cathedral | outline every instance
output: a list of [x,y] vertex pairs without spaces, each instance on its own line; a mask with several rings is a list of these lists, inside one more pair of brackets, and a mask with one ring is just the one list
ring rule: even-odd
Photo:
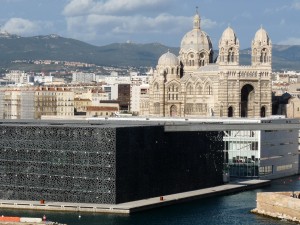
[[197,11],[193,21],[193,29],[183,36],[178,57],[170,52],[165,53],[159,58],[157,66],[151,73],[149,91],[147,102],[141,105],[141,111],[143,115],[151,116],[170,117],[254,117],[265,117],[271,115],[271,83],[272,43],[267,33],[262,27],[257,31],[251,44],[251,66],[243,66],[239,64],[239,41],[233,29],[229,27],[224,31],[219,41],[219,51],[218,56],[214,58],[214,53],[212,43],[208,34],[201,29],[201,18]]

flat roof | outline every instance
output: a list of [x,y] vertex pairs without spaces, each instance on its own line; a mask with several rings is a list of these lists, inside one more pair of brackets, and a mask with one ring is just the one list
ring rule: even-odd
[[300,130],[300,124],[298,119],[275,118],[271,117],[267,118],[198,118],[165,118],[159,117],[155,118],[129,117],[124,118],[112,117],[106,117],[98,118],[88,118],[85,120],[0,120],[0,126],[34,126],[39,127],[43,126],[64,127],[96,127],[111,128],[130,127],[153,126],[164,126],[165,132],[196,131],[214,131],[237,130],[279,130],[296,129]]

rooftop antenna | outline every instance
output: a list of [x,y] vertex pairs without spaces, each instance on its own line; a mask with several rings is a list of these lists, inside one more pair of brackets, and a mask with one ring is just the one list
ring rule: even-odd
[[198,10],[198,6],[196,6],[196,14],[199,14]]

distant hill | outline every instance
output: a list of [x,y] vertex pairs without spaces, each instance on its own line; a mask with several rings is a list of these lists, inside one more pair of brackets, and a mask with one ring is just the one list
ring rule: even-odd
[[[293,70],[300,71],[300,45],[277,45],[273,44],[272,53],[272,64],[273,70],[279,71],[280,70]],[[249,65],[251,61],[251,49],[249,48],[240,51],[240,64],[247,65]]]
[[[57,35],[52,35],[29,37],[22,37],[5,33],[0,33],[0,67],[10,67],[11,61],[18,60],[30,60],[45,59],[65,61],[77,61],[95,64],[101,66],[152,66],[152,67],[156,66],[158,60],[161,55],[169,50],[178,56],[179,48],[169,47],[156,43],[143,44],[127,43],[116,43],[104,46],[95,46],[74,39],[61,37]],[[293,46],[273,45],[273,69],[278,70],[282,69],[287,70],[300,70],[300,46]],[[251,53],[250,49],[245,49],[240,51],[240,63],[246,65],[250,64],[251,57]],[[217,51],[215,51],[215,58],[217,55]]]

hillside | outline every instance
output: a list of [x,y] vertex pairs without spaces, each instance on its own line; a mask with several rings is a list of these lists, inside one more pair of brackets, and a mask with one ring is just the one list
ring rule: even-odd
[[[156,43],[143,44],[127,43],[117,43],[104,46],[94,46],[74,39],[66,38],[55,35],[28,37],[22,37],[14,35],[0,35],[0,68],[9,68],[12,60],[28,60],[45,59],[65,61],[77,61],[95,64],[101,66],[133,66],[137,67],[142,66],[156,66],[159,57],[169,49],[173,54],[178,54],[180,48],[169,47]],[[273,70],[300,70],[300,46],[291,46],[273,45]],[[250,49],[246,49],[240,51],[240,63],[244,65],[250,64],[251,57],[250,54]],[[217,51],[215,51],[215,58],[217,55]]]

